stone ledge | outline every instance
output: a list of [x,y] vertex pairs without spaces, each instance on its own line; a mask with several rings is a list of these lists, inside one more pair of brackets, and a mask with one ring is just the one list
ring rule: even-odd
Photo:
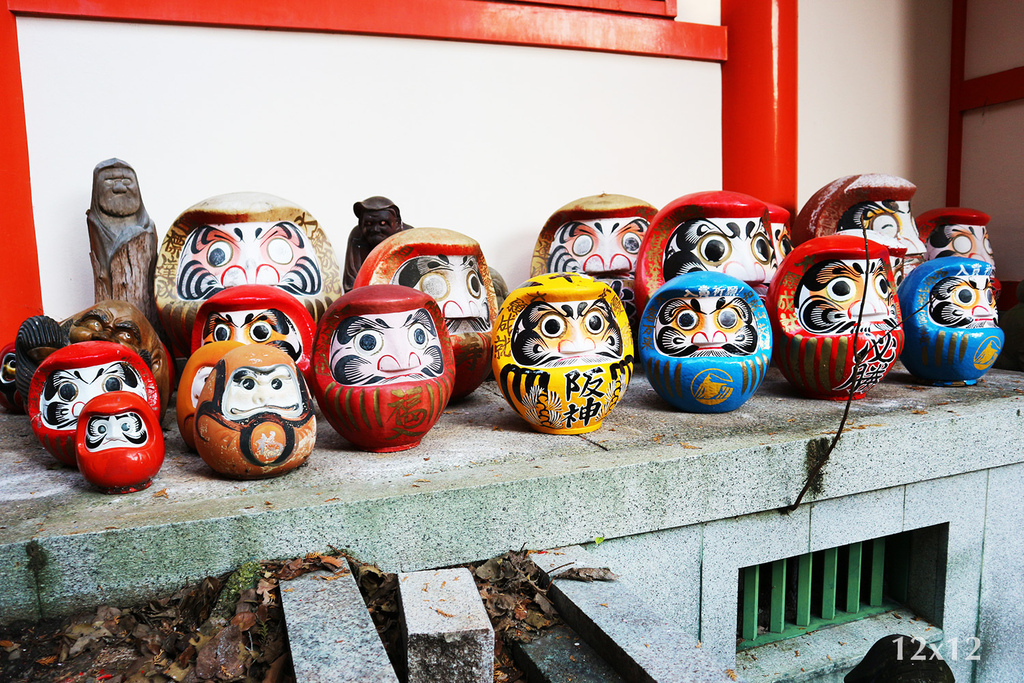
[[[739,410],[719,416],[675,413],[638,376],[601,431],[578,437],[535,434],[503,403],[492,382],[448,409],[420,447],[398,454],[370,454],[353,450],[321,419],[317,448],[306,466],[275,480],[240,482],[217,478],[197,456],[187,453],[174,427],[167,431],[168,459],[149,490],[133,495],[107,496],[94,492],[75,471],[60,467],[37,443],[24,416],[0,415],[0,566],[14,589],[0,594],[0,621],[63,614],[104,601],[131,602],[206,575],[229,570],[248,558],[282,558],[335,547],[348,549],[390,571],[412,571],[483,559],[520,546],[545,548],[655,531],[774,509],[791,502],[807,477],[808,441],[829,435],[838,424],[844,404],[799,398],[774,369],[756,396]],[[1024,374],[992,370],[976,388],[917,387],[901,368],[851,409],[849,428],[825,470],[820,489],[805,500],[822,500],[1024,461]],[[34,540],[38,545],[36,569],[29,569],[27,547]]]

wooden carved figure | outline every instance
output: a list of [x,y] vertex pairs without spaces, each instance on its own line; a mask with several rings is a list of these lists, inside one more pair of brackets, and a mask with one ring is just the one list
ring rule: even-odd
[[609,286],[583,274],[548,274],[532,278],[510,294],[500,312],[494,331],[494,375],[505,398],[517,413],[538,431],[555,434],[577,434],[597,430],[605,417],[625,393],[632,373],[634,353],[628,318],[620,300]]
[[770,232],[777,259],[779,263],[793,250],[792,238],[790,225],[791,213],[786,209],[776,204],[766,203],[769,213],[771,225]]
[[417,228],[398,233],[383,241],[368,257],[356,279],[355,287],[373,284],[395,284],[414,288],[433,297],[442,311],[454,354],[455,364],[455,383],[452,393],[452,401],[461,398],[475,390],[486,377],[490,368],[492,353],[491,332],[497,305],[490,273],[479,245],[476,241],[458,232],[435,228]]
[[363,263],[371,251],[385,239],[401,231],[413,228],[403,222],[399,208],[388,198],[381,196],[374,196],[354,204],[353,209],[359,223],[351,230],[348,240],[344,270],[343,286],[345,293],[353,288],[356,277]]
[[247,344],[265,344],[285,351],[309,382],[311,378],[311,361],[315,324],[305,307],[292,295],[278,288],[265,285],[238,285],[217,292],[200,306],[193,325],[191,347],[193,353],[206,344],[222,341],[235,341]]
[[115,391],[98,395],[86,403],[79,416],[75,440],[77,465],[84,478],[104,493],[115,494],[136,492],[148,488],[164,462],[165,448],[163,434],[156,416],[144,398],[132,392]]
[[176,420],[179,431],[189,449],[195,450],[194,417],[200,395],[214,367],[227,351],[243,345],[243,341],[216,341],[205,344],[192,353],[182,371],[176,395]]
[[10,342],[0,350],[0,406],[10,413],[24,413],[24,403],[20,394],[17,389],[16,378],[16,365],[15,342]]
[[868,240],[865,254],[865,238],[851,235],[831,235],[810,240],[796,247],[780,266],[778,274],[769,289],[766,305],[773,328],[775,356],[784,375],[799,391],[813,398],[844,400],[852,393],[854,399],[862,398],[868,390],[882,379],[899,356],[903,347],[904,335],[900,323],[900,305],[896,296],[888,250],[880,244]]
[[103,393],[123,391],[139,395],[156,416],[161,412],[160,398],[155,378],[141,357],[126,346],[106,341],[87,341],[64,347],[50,354],[39,366],[32,379],[28,395],[27,409],[33,431],[44,447],[61,462],[70,466],[76,466],[75,440],[79,417],[88,402]]
[[315,392],[322,412],[336,431],[359,449],[376,452],[393,452],[415,447],[439,418],[451,395],[456,372],[451,342],[445,330],[445,321],[436,302],[427,294],[407,287],[384,284],[358,287],[337,300],[325,315],[318,328],[314,353]]
[[341,293],[341,273],[330,242],[316,220],[308,212],[289,201],[265,193],[234,193],[209,198],[189,208],[177,218],[164,237],[156,270],[155,295],[162,323],[177,354],[183,356],[188,354],[194,320],[201,303],[222,289],[243,284],[257,284],[273,286],[297,297],[315,321]]
[[159,322],[153,292],[154,276],[157,254],[157,240],[155,224],[148,214],[143,203],[136,173],[130,165],[119,159],[113,158],[99,163],[94,169],[91,207],[86,213],[91,249],[90,254],[94,275],[95,301],[99,302],[112,299],[128,301],[141,311],[152,326],[159,327]]
[[776,270],[778,261],[769,231],[771,227],[768,208],[762,201],[741,193],[721,191],[695,193],[678,198],[659,211],[653,220],[641,247],[637,269],[636,293],[638,310],[644,310],[647,301],[666,281],[684,273],[700,271],[711,271],[724,273],[747,283],[760,294],[764,293]]
[[234,479],[255,479],[281,475],[304,463],[314,448],[316,436],[315,413],[304,379],[289,356],[279,349],[261,344],[251,344],[230,350],[217,362],[200,394],[195,416],[195,446],[203,460],[218,473]]
[[59,323],[48,316],[35,316],[24,321],[20,328],[16,342],[16,379],[18,387],[26,386],[22,396],[27,396],[27,388],[39,363],[57,349],[67,345],[91,341],[105,341],[123,345],[138,354],[150,369],[156,381],[160,397],[161,421],[170,399],[174,368],[168,352],[154,328],[140,310],[129,302],[120,300],[99,301],[91,307],[73,315]]
[[725,412],[737,409],[752,396],[763,380],[771,361],[772,333],[765,305],[750,286],[730,276],[715,272],[692,272],[675,277],[659,289],[648,303],[641,319],[638,346],[648,380],[662,398],[680,410],[700,413]]
[[649,223],[658,211],[655,207],[639,199],[622,195],[602,194],[575,200],[556,211],[544,225],[536,243],[531,264],[531,276],[562,272],[581,272],[611,286],[621,300],[634,327],[638,317],[633,291],[638,252]]
[[992,278],[993,264],[982,261],[957,257],[940,257],[918,266],[904,281],[899,290],[900,306],[907,318],[903,322],[905,346],[900,359],[914,376],[940,386],[973,385],[993,366],[1003,346],[1004,334],[999,327]]
[[862,174],[842,177],[819,189],[802,208],[793,226],[795,241],[802,242],[815,237],[838,234],[864,235],[888,248],[897,288],[910,272],[925,259],[925,247],[918,235],[911,209],[911,201],[917,186],[903,178],[882,174]]

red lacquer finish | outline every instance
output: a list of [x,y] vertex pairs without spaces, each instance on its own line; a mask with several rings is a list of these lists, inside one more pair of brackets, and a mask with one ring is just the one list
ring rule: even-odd
[[24,402],[16,387],[15,378],[16,361],[15,356],[15,343],[11,342],[0,349],[0,407],[10,413],[24,413]]
[[141,396],[127,392],[109,392],[98,396],[87,403],[79,417],[75,441],[78,467],[84,478],[105,493],[113,494],[136,492],[149,487],[153,478],[161,468],[165,454],[165,445],[162,430],[153,410]]
[[289,354],[307,380],[311,380],[311,361],[315,324],[305,306],[295,297],[279,288],[266,285],[236,285],[217,292],[200,306],[193,324],[191,340],[191,352],[195,353],[202,345],[218,341],[236,341],[245,344],[261,343],[278,348]]
[[[393,452],[415,447],[439,418],[451,395],[455,377],[455,363],[443,316],[434,300],[428,295],[408,287],[384,284],[359,287],[344,295],[335,302],[320,321],[314,348],[315,393],[322,412],[336,431],[359,449],[376,452]],[[356,326],[361,320],[381,321],[397,320],[398,324],[420,309],[427,310],[433,327],[432,337],[440,353],[440,365],[405,380],[375,372],[380,363],[364,365],[372,370],[356,380],[345,379],[343,368],[358,355],[342,350],[345,344],[352,348],[363,328]],[[371,360],[393,351],[389,340],[380,340],[387,343]]]
[[201,0],[163,0],[142,3],[131,0],[7,0],[11,12],[34,16],[104,19],[143,22],[365,34],[567,48],[714,61],[726,59],[726,31],[723,27],[677,22],[669,18],[645,17],[590,10],[475,0],[361,0],[357,2],[325,2],[284,3],[273,0],[230,0],[212,3]]
[[0,10],[0,116],[0,202],[5,208],[0,223],[0,232],[3,236],[5,257],[4,266],[0,271],[0,288],[8,294],[0,298],[0,338],[13,339],[25,318],[42,314],[42,305],[30,180],[27,136],[16,23],[13,14]]
[[[490,373],[493,347],[491,334],[498,309],[493,285],[487,264],[478,242],[458,232],[437,228],[414,228],[388,237],[370,253],[355,280],[355,287],[380,284],[397,284],[415,288],[434,296],[444,316],[455,360],[455,382],[451,398],[456,400],[473,392]],[[444,279],[443,294],[435,295],[434,286],[429,283],[428,277],[436,282],[438,277]],[[439,256],[447,261],[443,264],[431,262]],[[466,285],[475,277],[477,284],[475,289]],[[412,260],[421,261],[423,265],[412,268]]]
[[155,415],[160,415],[161,407],[157,383],[150,369],[138,354],[117,343],[102,341],[89,341],[69,345],[50,354],[39,366],[32,378],[27,406],[32,428],[42,445],[61,462],[70,466],[76,466],[75,438],[78,418],[88,401],[101,394],[116,391],[129,391],[143,397]]
[[723,0],[721,4],[722,24],[728,28],[728,59],[722,66],[722,99],[723,189],[746,193],[764,201],[780,205],[795,215],[797,195],[797,14],[797,0]]
[[[849,235],[831,235],[812,239],[798,246],[783,262],[769,288],[766,304],[774,335],[773,356],[788,381],[802,393],[813,398],[844,400],[850,396],[852,386],[854,399],[862,398],[869,389],[883,378],[902,352],[904,336],[900,323],[899,301],[895,296],[889,251],[882,245],[869,241],[865,258],[865,238]],[[805,276],[820,263],[841,260],[863,264],[869,259],[887,279],[886,302],[891,307],[885,321],[875,317],[872,310],[866,307],[862,330],[855,335],[852,329],[839,333],[820,333],[809,330],[804,325],[810,319],[829,321],[831,315],[808,315],[797,300]],[[826,301],[827,288],[822,288],[815,298],[839,312],[841,307]],[[855,319],[859,312],[860,296],[854,296],[848,310]],[[864,355],[859,377],[855,377],[855,351]],[[834,277],[853,274],[854,270],[833,272]],[[862,273],[864,265],[856,266]]]

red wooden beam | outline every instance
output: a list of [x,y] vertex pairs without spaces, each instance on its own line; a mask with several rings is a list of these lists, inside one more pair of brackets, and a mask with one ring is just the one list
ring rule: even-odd
[[947,206],[959,206],[960,198],[963,134],[963,120],[960,105],[964,80],[964,65],[965,61],[967,0],[953,0],[952,13],[950,81],[950,101],[948,121],[946,188],[946,198],[945,202]]
[[962,81],[957,103],[957,107],[960,112],[983,107],[1024,99],[1024,66],[963,81]]
[[31,193],[27,137],[16,24],[14,15],[0,11],[0,121],[0,204],[5,208],[0,214],[0,236],[4,263],[0,271],[0,345],[12,341],[23,319],[42,312],[40,283]]
[[677,13],[675,0],[506,0],[513,2],[520,2],[524,4],[542,4],[559,6],[606,10],[622,13],[632,13],[656,16],[675,17]]
[[722,65],[722,99],[723,189],[746,193],[788,209],[795,217],[797,205],[797,0],[721,0],[722,23],[728,27],[728,61]]
[[277,0],[157,0],[142,2],[135,0],[7,0],[9,9],[18,15],[192,25],[348,33],[578,49],[710,61],[726,60],[726,31],[725,27],[679,22],[672,19],[482,0],[309,0],[305,2],[281,2]]

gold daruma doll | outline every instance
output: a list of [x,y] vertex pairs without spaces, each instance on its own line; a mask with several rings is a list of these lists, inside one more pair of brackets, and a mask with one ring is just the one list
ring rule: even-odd
[[562,273],[534,277],[509,294],[500,312],[494,331],[494,351],[493,370],[500,389],[510,405],[538,431],[556,434],[577,434],[596,430],[626,390],[632,371],[634,350],[628,318],[620,300],[610,287],[585,275]]

